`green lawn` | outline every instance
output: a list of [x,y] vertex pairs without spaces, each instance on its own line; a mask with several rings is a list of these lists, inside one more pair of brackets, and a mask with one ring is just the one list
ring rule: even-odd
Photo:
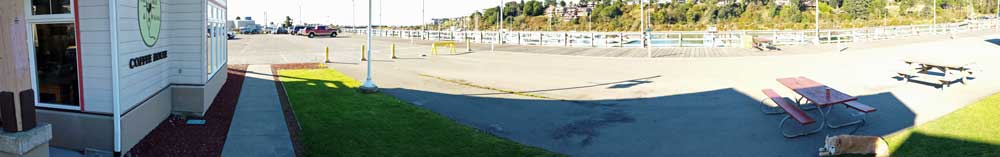
[[436,113],[407,103],[385,94],[360,94],[357,89],[359,82],[337,71],[330,69],[318,69],[314,70],[280,70],[281,79],[286,90],[297,119],[302,128],[300,139],[303,143],[309,156],[562,156],[539,148],[522,145],[512,141],[496,137],[467,126],[459,124]]
[[888,141],[893,152],[893,156],[939,156],[943,157],[960,156],[984,156],[995,157],[1000,156],[1000,93],[965,107],[931,122],[918,126],[890,136],[886,140]]

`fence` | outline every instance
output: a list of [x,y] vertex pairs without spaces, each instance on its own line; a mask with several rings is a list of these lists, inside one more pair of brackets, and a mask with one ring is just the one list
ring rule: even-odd
[[[820,30],[817,34],[816,30],[779,30],[757,31],[728,31],[718,32],[696,31],[652,32],[646,38],[642,32],[548,32],[516,31],[502,32],[502,39],[497,31],[430,31],[408,30],[373,30],[373,35],[379,36],[412,39],[440,41],[470,41],[476,43],[496,43],[516,45],[560,46],[573,47],[643,47],[647,45],[651,47],[746,47],[753,38],[763,38],[773,40],[775,45],[798,45],[813,44],[817,42],[824,44],[837,43],[847,43],[900,38],[932,34],[943,34],[994,29],[1000,31],[1000,20],[987,20],[970,20],[962,22],[932,25],[927,24],[923,25],[890,26],[853,29]],[[352,33],[367,33],[365,29],[346,29],[345,31]]]

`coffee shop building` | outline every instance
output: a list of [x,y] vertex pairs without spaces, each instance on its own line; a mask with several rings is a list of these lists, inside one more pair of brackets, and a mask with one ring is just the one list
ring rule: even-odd
[[170,115],[203,116],[227,78],[226,0],[1,0],[0,5],[0,79],[0,90],[16,93],[26,91],[33,94],[33,100],[18,100],[16,104],[33,104],[37,121],[52,125],[52,138],[49,144],[53,147],[79,151],[127,152]]

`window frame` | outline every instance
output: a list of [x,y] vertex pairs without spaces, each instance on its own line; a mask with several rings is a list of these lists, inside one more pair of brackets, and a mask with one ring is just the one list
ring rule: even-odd
[[[63,14],[53,14],[35,15],[31,9],[33,5],[30,0],[23,0],[25,5],[25,14],[26,22],[25,26],[27,31],[27,37],[26,37],[28,45],[29,59],[31,79],[33,89],[39,89],[39,85],[36,56],[36,48],[37,43],[35,43],[36,29],[36,25],[45,24],[69,24],[73,25],[75,40],[78,48],[77,51],[77,78],[78,84],[83,81],[83,77],[79,74],[82,68],[79,57],[81,57],[79,41],[80,37],[76,19],[76,7],[70,7],[70,12]],[[34,90],[36,106],[40,107],[60,109],[85,111],[85,102],[83,98],[84,86],[78,86],[77,96],[80,102],[76,105],[46,103],[40,102],[39,90]],[[76,6],[76,0],[70,0],[70,6]]]

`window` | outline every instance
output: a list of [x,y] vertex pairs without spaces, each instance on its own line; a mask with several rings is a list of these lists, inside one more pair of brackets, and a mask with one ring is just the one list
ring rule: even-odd
[[77,48],[74,24],[70,23],[64,23],[60,24],[33,24],[33,38],[37,83],[39,102],[44,103],[75,106],[79,106],[79,84],[77,61]]
[[205,27],[207,31],[205,42],[205,60],[207,71],[207,75],[212,76],[220,69],[223,67],[226,61],[226,54],[227,48],[226,48],[228,37],[225,22],[225,10],[210,3],[206,8],[206,14],[207,22]]
[[31,9],[32,15],[38,15],[59,14],[69,14],[71,6],[70,3],[71,0],[31,0]]

